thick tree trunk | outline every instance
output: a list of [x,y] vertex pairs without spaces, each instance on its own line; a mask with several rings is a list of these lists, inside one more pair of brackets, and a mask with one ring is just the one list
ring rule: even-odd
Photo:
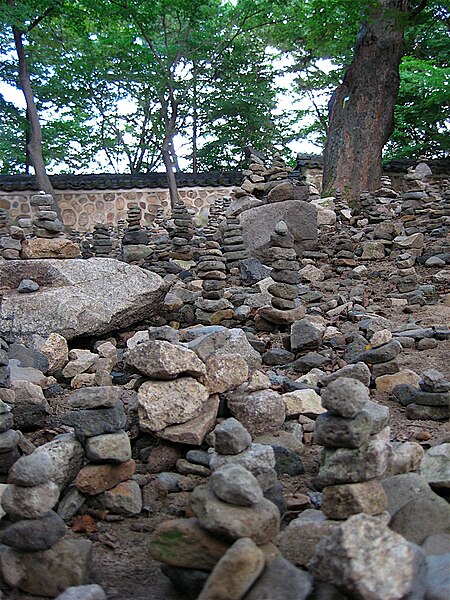
[[40,189],[52,195],[54,199],[54,208],[61,219],[60,211],[55,199],[55,195],[53,187],[47,174],[42,152],[42,133],[29,75],[26,57],[22,39],[22,33],[17,27],[13,27],[13,32],[16,50],[18,57],[19,82],[26,101],[27,109],[27,116],[30,126],[30,136],[27,145],[28,154],[34,167],[37,184]]
[[329,123],[324,155],[323,192],[327,195],[339,189],[346,199],[357,205],[361,191],[376,189],[379,185],[382,172],[382,149],[392,133],[394,126],[394,108],[399,88],[399,66],[403,53],[403,35],[404,19],[407,9],[407,0],[379,0],[377,9],[369,14],[362,26],[357,38],[353,60],[346,72],[342,83],[334,92],[330,105]]

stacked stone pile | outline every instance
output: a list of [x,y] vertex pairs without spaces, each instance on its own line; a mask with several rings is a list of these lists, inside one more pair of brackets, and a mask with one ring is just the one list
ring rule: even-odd
[[158,232],[165,231],[164,227],[166,219],[165,216],[164,212],[164,208],[162,206],[158,206],[155,217],[152,223],[153,228]]
[[8,234],[8,215],[6,210],[2,208],[0,208],[0,237],[3,237]]
[[199,323],[208,324],[218,324],[223,320],[233,318],[233,306],[228,300],[224,298],[224,292],[226,276],[226,263],[222,253],[218,242],[209,241],[205,244],[205,248],[199,251],[199,257],[196,271],[198,276],[202,281],[202,297],[196,300],[196,318]]
[[424,299],[423,294],[412,293],[418,289],[419,283],[419,277],[415,269],[414,265],[416,261],[416,257],[406,252],[396,256],[395,263],[397,267],[397,271],[394,276],[393,280],[399,294],[395,297],[405,298],[410,303],[424,303]]
[[194,229],[192,216],[188,211],[184,203],[180,201],[173,209],[172,216],[174,224],[174,228],[170,233],[170,237],[172,242],[173,248],[171,255],[173,259],[184,260],[190,260],[192,257],[192,240],[194,233]]
[[0,257],[1,257],[7,260],[15,260],[20,258],[20,253],[22,246],[22,242],[26,236],[23,228],[15,226],[7,227],[8,222],[7,213],[2,209],[0,209]]
[[238,217],[226,217],[226,226],[223,235],[223,254],[225,258],[227,266],[227,270],[230,271],[231,269],[239,266],[239,262],[248,258],[248,253],[245,247],[242,235],[242,229]]
[[140,513],[142,506],[142,498],[139,484],[132,479],[135,471],[135,463],[131,458],[131,448],[128,436],[124,430],[126,423],[126,416],[119,388],[109,386],[105,387],[86,387],[72,393],[69,397],[69,403],[74,410],[66,414],[61,420],[65,424],[74,427],[76,436],[83,445],[88,462],[76,476],[75,485],[78,491],[90,498],[88,503],[98,508],[105,509],[114,514],[131,515]]
[[92,242],[92,255],[100,257],[108,257],[111,255],[113,244],[111,237],[111,232],[109,227],[97,223],[94,227]]
[[[338,454],[355,454],[355,463],[353,472],[342,472],[336,475],[335,484],[325,485],[322,490],[322,510],[326,517],[333,519],[345,519],[354,514],[362,512],[371,515],[381,514],[387,507],[387,498],[380,481],[376,478],[383,475],[386,465],[382,450],[378,454],[369,448],[371,435],[377,432],[371,414],[366,408],[370,402],[369,390],[361,382],[354,379],[340,378],[329,384],[322,392],[322,405],[329,411],[318,416],[315,422],[314,442],[325,447],[322,465],[326,464],[327,460],[339,462]],[[319,471],[319,481],[321,476]]]
[[52,195],[41,192],[31,196],[30,201],[31,206],[36,207],[36,211],[32,220],[34,228],[34,233],[37,238],[54,238],[64,231],[64,225],[58,218],[56,212],[52,209],[54,202]]
[[346,351],[346,356],[347,362],[352,363],[364,362],[369,366],[372,378],[374,381],[381,376],[395,373],[399,371],[399,367],[397,359],[402,350],[402,346],[399,341],[392,339],[392,333],[387,329],[380,329],[372,333],[370,343],[366,345],[367,339],[362,336],[356,336],[355,340],[348,345]]
[[[0,475],[6,475],[11,467],[20,456],[18,448],[19,440],[19,434],[13,429],[14,421],[13,411],[15,399],[15,392],[11,389],[4,387],[0,387]],[[0,369],[5,369],[3,365]]]
[[65,538],[66,529],[63,521],[52,509],[58,500],[59,488],[50,478],[52,474],[52,461],[47,453],[35,453],[21,458],[11,467],[8,478],[8,485],[1,497],[2,506],[12,523],[1,531],[0,538],[6,549],[2,554],[1,569],[4,580],[12,587],[34,595],[54,597],[70,586],[76,586],[88,583],[91,558],[91,541],[84,539],[76,539]]
[[122,241],[122,245],[148,245],[148,233],[141,226],[142,211],[140,207],[136,206],[131,206],[127,212],[127,224]]
[[206,240],[215,240],[218,235],[218,231],[219,223],[223,215],[222,204],[217,197],[210,202],[209,208],[208,221],[206,225],[203,229],[204,237],[205,235]]
[[431,369],[424,372],[419,382],[419,388],[411,384],[403,383],[398,385],[393,388],[393,396],[401,405],[406,406],[406,416],[411,419],[420,420],[426,420],[445,421],[450,418],[450,384],[440,372],[434,369]]

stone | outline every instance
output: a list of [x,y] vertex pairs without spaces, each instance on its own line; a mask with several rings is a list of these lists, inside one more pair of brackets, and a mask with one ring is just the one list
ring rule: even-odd
[[82,468],[75,479],[75,484],[78,490],[85,494],[92,495],[99,494],[114,487],[132,477],[135,471],[135,463],[133,459],[126,462],[117,464],[105,464],[99,465],[93,464],[89,464]]
[[361,361],[370,364],[377,364],[390,361],[396,358],[403,348],[397,340],[392,340],[392,341],[382,346],[364,351],[353,360],[351,362],[355,363]]
[[306,509],[295,519],[290,522],[285,529],[281,531],[275,540],[275,542],[284,558],[296,565],[306,567],[314,555],[317,546],[321,540],[329,536],[341,523],[336,520],[327,519],[321,511],[312,509]]
[[450,488],[450,443],[443,443],[429,449],[424,456],[420,466],[420,474],[429,484],[432,488]]
[[285,405],[281,396],[277,392],[270,390],[261,390],[249,394],[242,400],[228,400],[227,404],[229,409],[233,416],[241,422],[251,435],[259,435],[280,429],[285,419]]
[[57,596],[56,600],[106,600],[106,595],[100,585],[94,584],[90,584],[88,585],[76,586],[72,586],[68,588],[61,594]]
[[78,245],[64,238],[49,239],[39,238],[24,240],[22,244],[21,256],[23,260],[50,259],[75,259],[80,257],[80,249]]
[[326,412],[325,408],[322,405],[321,398],[313,389],[302,389],[289,392],[282,395],[282,399],[285,405],[286,413],[286,417],[296,417],[300,415],[315,417]]
[[271,445],[273,449],[275,457],[275,470],[278,475],[287,474],[293,476],[304,473],[305,469],[300,457],[297,452],[289,448],[272,443]]
[[51,481],[34,487],[21,487],[14,485],[9,485],[2,494],[1,501],[3,509],[11,516],[28,519],[33,519],[42,517],[51,510],[58,500],[59,494],[59,488],[54,482]]
[[392,374],[383,375],[376,378],[375,382],[377,390],[381,393],[391,394],[395,387],[400,384],[409,384],[414,386],[419,384],[420,376],[410,369],[403,369],[396,373]]
[[314,435],[314,443],[327,447],[334,448],[358,448],[369,441],[372,423],[367,413],[359,412],[354,418],[346,418],[327,413],[318,416],[315,422]]
[[282,221],[290,224],[290,230],[294,237],[294,249],[299,256],[304,249],[311,249],[315,246],[317,239],[317,209],[312,205],[301,200],[287,200],[250,208],[241,213],[239,217],[245,246],[251,256],[265,262],[270,256],[270,237],[273,231],[273,224]]
[[197,600],[198,595],[200,594],[209,576],[208,572],[199,570],[172,566],[167,564],[161,564],[161,572],[166,576],[177,591],[187,600]]
[[437,496],[430,488],[425,479],[416,473],[408,473],[387,477],[381,481],[386,493],[388,500],[388,505],[387,509],[391,516],[395,515],[398,511],[411,501],[421,496],[435,498]]
[[85,585],[89,579],[92,548],[92,542],[85,539],[73,539],[63,538],[55,545],[51,549],[37,553],[28,553],[18,552],[9,548],[2,553],[1,569],[4,579],[8,585],[33,595],[54,597],[71,586]]
[[433,555],[450,554],[450,534],[442,533],[436,533],[438,534],[433,534],[426,538],[426,540],[422,543],[421,548],[425,555]]
[[388,526],[381,526],[379,520],[375,517],[359,514],[351,517],[318,545],[316,552],[309,564],[310,573],[319,579],[339,586],[348,594],[358,598],[370,600],[397,600],[407,595],[412,589],[415,572],[415,556],[412,548],[401,536],[389,530]]
[[330,382],[342,377],[350,378],[360,381],[367,387],[371,384],[371,373],[369,367],[363,362],[358,362],[354,364],[348,364],[329,375],[323,378],[322,382],[326,387]]
[[340,448],[333,450],[324,448],[321,452],[320,459],[320,467],[318,475],[314,480],[316,487],[346,483],[355,483],[381,477],[388,467],[389,451],[388,445],[384,442],[375,440],[356,449]]
[[140,387],[138,393],[138,403],[139,423],[142,431],[154,432],[159,431],[170,425],[184,423],[198,416],[209,396],[207,388],[191,377],[181,377],[171,381],[146,381]]
[[291,351],[296,352],[311,349],[318,349],[322,339],[322,331],[307,319],[305,318],[296,321],[291,325],[290,340]]
[[[87,260],[36,260],[6,261],[0,265],[2,302],[0,309],[0,335],[6,339],[29,338],[35,333],[47,337],[52,333],[58,333],[68,339],[85,335],[100,335],[116,329],[131,326],[134,322],[149,318],[158,312],[164,293],[164,286],[161,278],[153,272],[108,258],[91,258]],[[41,285],[39,291],[33,294],[20,295],[15,291],[19,282],[30,275]]]
[[70,394],[68,398],[68,402],[73,409],[79,409],[114,408],[120,400],[120,389],[112,386],[96,386],[94,387],[85,387]]
[[15,402],[13,408],[15,426],[22,431],[32,431],[44,427],[47,416],[50,412],[50,406],[45,398],[41,387],[32,382],[19,380],[11,382],[11,387],[15,394]]
[[66,534],[66,528],[64,522],[55,512],[51,511],[41,518],[33,519],[24,519],[16,522],[10,525],[0,533],[0,542],[19,551],[33,552],[50,549]]
[[384,475],[386,477],[418,470],[420,466],[424,453],[423,447],[419,444],[414,442],[391,442],[391,453],[388,467]]
[[312,577],[307,573],[297,568],[284,558],[280,556],[276,556],[270,563],[245,597],[245,600],[305,600],[308,598],[312,588]]
[[99,503],[101,507],[107,510],[112,514],[130,516],[139,514],[142,509],[142,496],[139,484],[133,480],[127,480],[106,491],[96,496],[95,501]]
[[83,442],[85,438],[110,433],[114,433],[124,428],[126,423],[126,417],[122,401],[111,408],[85,409],[73,411],[65,414],[61,419],[61,423],[73,427],[78,438]]
[[384,259],[385,255],[385,247],[383,242],[374,240],[375,241],[368,241],[363,244],[363,252],[361,258],[363,260],[377,260]]
[[129,438],[125,431],[118,431],[117,433],[105,434],[91,437],[86,440],[85,446],[86,458],[90,461],[98,463],[107,462],[128,462],[131,458],[131,447]]
[[450,408],[447,406],[430,406],[414,403],[410,403],[406,408],[406,414],[407,418],[414,420],[423,420],[446,421],[450,418]]
[[338,520],[347,518],[358,513],[364,513],[370,515],[376,515],[381,513],[387,509],[388,501],[384,488],[379,480],[372,480],[365,482],[328,486],[323,489],[322,496],[322,511],[327,518]]
[[191,494],[191,507],[201,526],[219,537],[233,541],[243,537],[250,537],[258,546],[270,541],[278,534],[280,523],[280,516],[277,506],[265,498],[258,503],[248,507],[233,505],[220,501],[207,486],[197,486]]
[[155,379],[169,380],[181,375],[194,377],[201,380],[205,378],[206,372],[205,365],[197,356],[193,351],[180,345],[176,345],[163,340],[153,340],[139,344],[125,354],[124,359],[126,363],[145,375]]
[[84,458],[84,448],[73,433],[59,434],[51,441],[36,448],[33,454],[44,453],[49,456],[52,462],[52,469],[51,480],[57,484],[62,491],[68,484],[72,482],[82,467]]
[[370,400],[370,394],[368,388],[360,381],[353,378],[343,377],[339,377],[328,384],[321,394],[321,402],[323,407],[332,413],[345,418],[353,418],[361,411],[367,401]]
[[86,500],[86,496],[80,493],[75,487],[71,487],[60,501],[57,508],[57,514],[65,521],[71,521],[76,514],[81,508],[84,504]]
[[207,373],[206,386],[210,394],[214,394],[223,393],[236,388],[247,380],[249,372],[248,366],[246,361],[240,354],[223,354],[218,356],[210,356],[206,362],[206,369]]
[[242,424],[236,418],[229,418],[216,426],[213,432],[214,440],[214,447],[217,453],[227,455],[236,455],[250,447],[252,442],[251,436]]
[[274,451],[272,447],[267,445],[253,443],[250,447],[236,455],[231,455],[219,454],[215,451],[209,450],[210,458],[210,469],[215,470],[228,463],[240,464],[252,473],[256,478],[264,491],[276,484],[275,459]]
[[15,449],[18,444],[20,439],[19,435],[16,431],[12,430],[8,430],[0,434],[0,453],[3,454],[10,451]]
[[419,545],[423,543],[428,536],[437,533],[450,533],[450,507],[444,499],[436,495],[428,495],[423,497],[417,497],[411,500],[397,511],[392,518],[390,524],[391,529],[400,534],[409,541]]
[[209,484],[212,490],[217,497],[224,502],[241,506],[252,506],[260,502],[263,498],[263,493],[257,479],[246,469],[240,465],[231,463],[223,466],[213,472],[210,478]]
[[43,353],[18,343],[12,343],[8,349],[8,355],[9,359],[13,359],[19,361],[19,365],[22,367],[31,367],[36,369],[45,373],[48,371],[49,365],[48,359]]
[[68,346],[67,341],[64,337],[57,333],[51,333],[40,348],[40,352],[46,356],[49,364],[48,371],[51,376],[57,371],[63,368],[68,363]]
[[390,417],[389,408],[383,404],[379,404],[372,401],[368,400],[364,405],[361,412],[368,415],[370,419],[371,425],[371,435],[377,434],[383,430],[388,425]]
[[450,553],[438,556],[426,556],[426,564],[427,568],[425,580],[426,586],[425,596],[427,600],[447,600],[449,596],[450,586]]
[[265,565],[265,558],[263,553],[251,539],[243,538],[235,542],[220,559],[214,568],[203,589],[198,597],[198,600],[241,600],[259,577],[263,570]]
[[168,440],[173,442],[198,446],[202,444],[206,435],[212,430],[215,424],[220,404],[220,399],[218,395],[212,395],[203,405],[198,416],[184,423],[167,427],[162,430],[154,433],[157,437]]
[[8,474],[8,483],[14,484],[19,486],[28,487],[32,487],[46,483],[50,479],[52,472],[53,464],[49,455],[43,452],[39,453],[34,453],[20,458],[11,468]]
[[77,350],[69,352],[69,358],[71,359],[62,370],[63,377],[68,378],[72,378],[79,374],[84,373],[90,369],[98,359],[98,355],[87,350]]

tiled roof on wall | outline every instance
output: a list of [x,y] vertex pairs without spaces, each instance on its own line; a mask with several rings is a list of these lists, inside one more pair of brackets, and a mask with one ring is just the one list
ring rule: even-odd
[[[168,187],[165,173],[148,173],[146,174],[102,174],[80,175],[51,175],[50,180],[55,190],[129,189],[144,188],[164,188]],[[223,172],[214,171],[200,174],[184,173],[176,174],[177,183],[179,187],[228,187],[238,185],[242,182],[242,174],[238,171]],[[39,190],[34,175],[0,175],[0,190],[5,192],[29,190]]]
[[[408,168],[414,167],[418,164],[418,160],[402,159],[388,161],[383,166],[384,171],[395,173],[407,173]],[[302,165],[307,168],[314,169],[312,168],[323,169],[323,155],[299,154],[297,156],[297,163]],[[443,159],[431,159],[427,161],[434,175],[450,175],[450,158]]]

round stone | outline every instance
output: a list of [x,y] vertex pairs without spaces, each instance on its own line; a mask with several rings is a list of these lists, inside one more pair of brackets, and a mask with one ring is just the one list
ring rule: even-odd
[[8,477],[8,482],[19,486],[29,487],[37,486],[43,484],[49,480],[52,474],[52,461],[49,454],[43,453],[33,453],[30,455],[21,457],[10,469]]

